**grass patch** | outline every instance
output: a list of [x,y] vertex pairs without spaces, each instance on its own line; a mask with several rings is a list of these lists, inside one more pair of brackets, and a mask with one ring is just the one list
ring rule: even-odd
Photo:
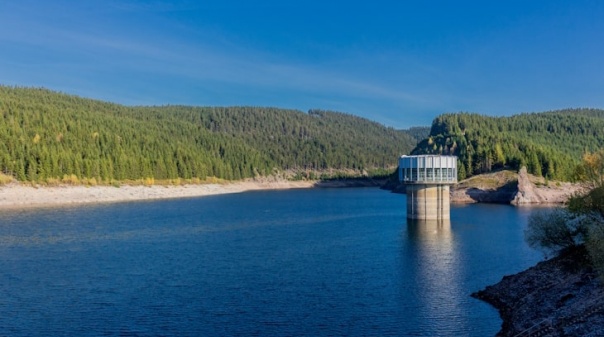
[[0,174],[0,185],[5,185],[10,183],[14,181],[14,178],[11,176],[1,173]]
[[460,182],[458,187],[463,188],[475,188],[485,190],[495,190],[500,188],[504,186],[517,181],[517,172],[505,170],[496,172],[484,174],[473,176],[467,179]]

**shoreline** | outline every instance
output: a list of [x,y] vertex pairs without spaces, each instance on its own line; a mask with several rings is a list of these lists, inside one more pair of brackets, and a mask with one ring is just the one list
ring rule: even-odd
[[601,281],[592,266],[584,246],[579,246],[549,260],[542,261],[530,268],[513,275],[504,276],[500,281],[470,295],[487,303],[497,309],[502,320],[501,328],[496,336],[584,336],[596,334],[604,323],[604,289]]
[[276,190],[310,188],[318,186],[318,182],[314,181],[243,181],[220,184],[192,184],[173,186],[142,186],[122,185],[118,187],[112,186],[72,186],[68,185],[54,186],[33,186],[16,183],[0,186],[0,210],[17,209],[29,209],[53,207],[71,206],[136,201],[170,199],[209,196],[214,195],[238,193],[257,190]]

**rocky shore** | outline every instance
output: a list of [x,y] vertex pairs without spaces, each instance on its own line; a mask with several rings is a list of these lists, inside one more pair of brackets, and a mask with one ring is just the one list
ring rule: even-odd
[[506,276],[498,283],[471,295],[491,304],[498,310],[503,321],[501,329],[497,336],[604,336],[604,287],[591,266],[585,248],[580,246],[549,260],[541,262],[527,270],[512,276]]
[[[267,177],[215,184],[200,184],[157,186],[127,185],[115,186],[92,186],[80,185],[40,186],[13,182],[0,186],[0,208],[25,208],[94,203],[191,197],[259,190],[319,187],[323,188],[352,187],[379,187],[399,193],[404,193],[404,185],[389,179],[374,179],[366,177],[325,181],[303,180],[293,181],[280,177]],[[539,178],[529,175],[524,168],[518,173],[503,171],[476,176],[461,182],[451,189],[451,202],[455,204],[480,203],[495,203],[521,205],[561,204],[571,195],[582,189],[580,185],[568,183],[552,182],[545,182],[543,178]]]
[[451,193],[451,202],[457,204],[480,203],[489,203],[512,204],[517,206],[536,205],[562,204],[566,202],[570,196],[577,192],[582,191],[584,187],[579,184],[574,184],[566,182],[549,182],[542,178],[536,177],[528,174],[526,168],[522,168],[518,173],[507,171],[501,171],[493,173],[484,174],[470,178],[461,182],[452,188]]
[[[554,258],[541,262],[529,269],[514,275],[506,276],[498,283],[471,295],[492,305],[498,310],[503,321],[501,329],[497,336],[604,336],[604,286],[591,265],[585,248],[582,246],[565,252]],[[463,204],[474,203],[490,203],[511,204],[517,206],[557,205],[566,203],[571,195],[585,191],[585,185],[562,182],[553,182],[528,174],[525,167],[517,173],[510,171],[502,171],[479,175],[462,181],[451,189],[451,203]],[[393,190],[403,192],[404,186],[399,190]]]

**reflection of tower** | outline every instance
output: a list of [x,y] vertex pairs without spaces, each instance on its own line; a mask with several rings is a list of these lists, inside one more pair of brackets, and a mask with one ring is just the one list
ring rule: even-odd
[[458,241],[456,241],[449,219],[429,220],[418,220],[408,219],[405,230],[408,236],[409,250],[405,252],[415,257],[417,262],[413,265],[416,285],[415,294],[419,300],[416,310],[419,317],[426,318],[430,322],[419,329],[422,335],[440,336],[445,335],[466,335],[461,332],[455,333],[439,330],[438,322],[455,322],[461,326],[466,325],[463,309],[467,294],[462,288],[465,263],[459,253]]
[[407,218],[412,219],[428,220],[445,219],[450,219],[450,190],[449,186],[457,182],[457,157],[453,156],[427,155],[419,155],[417,156],[402,156],[399,160],[399,180],[406,184],[407,204]]
[[407,230],[410,236],[411,236],[415,239],[422,239],[431,242],[437,242],[437,245],[445,244],[450,245],[452,238],[451,227],[451,223],[450,219],[426,220],[419,220],[409,219],[407,222]]

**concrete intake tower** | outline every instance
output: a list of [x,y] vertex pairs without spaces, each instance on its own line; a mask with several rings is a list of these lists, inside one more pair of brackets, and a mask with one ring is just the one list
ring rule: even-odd
[[418,155],[416,156],[402,156],[399,160],[399,180],[406,185],[407,205],[407,218],[421,220],[433,220],[450,219],[450,185],[457,183],[457,157],[453,156],[429,155]]

